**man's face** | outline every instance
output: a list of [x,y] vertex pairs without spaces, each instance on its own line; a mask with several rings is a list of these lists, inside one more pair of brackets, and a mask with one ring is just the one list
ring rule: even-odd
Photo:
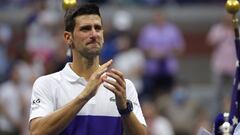
[[73,33],[73,40],[74,50],[75,50],[83,56],[87,58],[90,58],[99,55],[104,41],[103,36],[103,28],[101,18],[97,15],[80,15],[82,16],[77,16],[75,19],[76,24]]

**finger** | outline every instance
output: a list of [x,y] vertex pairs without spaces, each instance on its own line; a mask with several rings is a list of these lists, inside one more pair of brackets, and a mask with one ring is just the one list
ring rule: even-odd
[[104,78],[103,80],[107,83],[116,88],[116,90],[121,91],[123,91],[123,88],[120,84],[119,86],[119,82],[118,84],[115,80],[108,77],[109,78]]
[[119,76],[124,80],[124,76],[123,73],[116,69],[112,68],[111,71]]
[[113,86],[109,84],[105,83],[102,85],[107,89],[114,93],[116,96],[120,96],[122,94],[117,90],[115,90],[117,89]]
[[108,68],[112,63],[112,59],[110,60],[99,67],[98,70],[97,76],[100,77],[104,74],[102,73],[105,73],[108,69]]
[[104,73],[109,69],[107,68],[103,68],[105,69],[101,70],[97,73],[97,77],[101,78],[104,77]]
[[112,72],[107,72],[106,75],[114,79],[125,89],[125,80],[117,74],[116,74]]
[[110,60],[102,65],[101,64],[100,69],[103,69],[108,67],[112,64],[113,60],[112,59]]

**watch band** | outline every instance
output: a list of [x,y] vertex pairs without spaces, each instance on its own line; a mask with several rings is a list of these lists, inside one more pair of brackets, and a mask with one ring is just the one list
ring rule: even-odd
[[121,115],[126,115],[131,114],[129,113],[133,111],[133,105],[131,101],[129,100],[127,100],[127,108],[125,109],[118,109],[118,111],[120,114]]

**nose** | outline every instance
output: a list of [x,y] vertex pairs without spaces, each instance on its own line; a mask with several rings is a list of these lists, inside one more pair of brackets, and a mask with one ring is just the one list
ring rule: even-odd
[[91,32],[91,36],[94,37],[96,37],[98,34],[95,28],[92,28]]

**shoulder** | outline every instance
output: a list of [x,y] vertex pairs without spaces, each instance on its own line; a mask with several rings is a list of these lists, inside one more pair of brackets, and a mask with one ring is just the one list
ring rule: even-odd
[[32,90],[32,94],[36,97],[45,97],[49,98],[50,97],[54,97],[55,94],[57,89],[60,86],[58,85],[60,81],[59,80],[59,76],[60,76],[59,72],[57,72],[52,74],[42,76],[36,79],[36,80],[33,85]]
[[56,83],[60,82],[61,78],[60,80],[60,72],[55,72],[57,73],[54,73],[42,76],[36,79],[33,85],[33,89],[39,88],[43,89],[48,88],[52,86],[56,85]]
[[46,75],[40,77],[35,80],[35,83],[51,83],[49,82],[60,80],[60,72],[55,72],[57,73],[54,73]]
[[126,91],[127,95],[137,95],[137,92],[135,87],[132,81],[128,79],[125,79],[126,87]]
[[125,79],[126,87],[130,87],[134,86],[133,82],[131,80],[127,79]]

